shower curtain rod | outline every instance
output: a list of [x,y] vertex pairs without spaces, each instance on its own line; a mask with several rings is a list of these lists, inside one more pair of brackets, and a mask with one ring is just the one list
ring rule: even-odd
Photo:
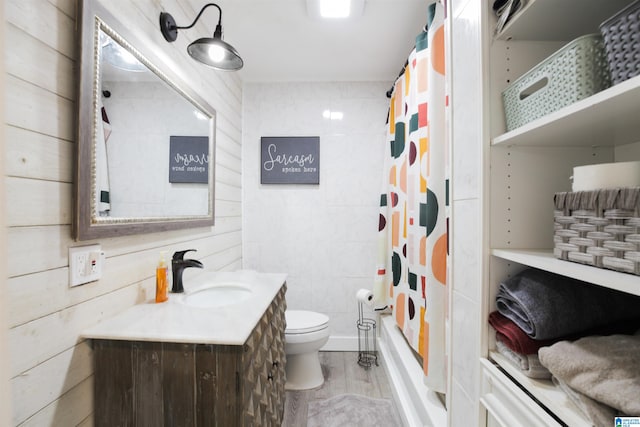
[[[392,96],[395,85],[396,80],[399,78],[404,74],[409,62],[408,59],[407,59],[404,64],[398,75],[392,84],[391,88],[386,92],[386,94],[387,98],[391,98]],[[428,30],[428,24],[425,24],[425,25],[422,30],[423,32],[427,32]],[[411,55],[411,52],[415,49],[415,45],[414,45],[407,56],[407,58]]]
[[403,75],[408,64],[408,60],[407,60],[401,70],[391,87],[386,93],[386,97],[389,98],[391,98],[395,87],[395,81]]
[[[386,92],[386,96],[387,98],[391,98],[395,85],[395,81],[404,74],[406,68],[408,64],[408,58],[407,60],[402,68],[400,72],[394,81],[391,88]],[[425,24],[422,30],[424,32],[428,32],[428,24],[429,23]],[[440,4],[444,6],[443,0],[435,0],[435,2]],[[408,56],[410,55],[412,50],[415,49],[415,45],[414,45]]]

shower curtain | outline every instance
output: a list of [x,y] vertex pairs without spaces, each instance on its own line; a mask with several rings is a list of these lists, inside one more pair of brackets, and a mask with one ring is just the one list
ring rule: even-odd
[[95,155],[96,169],[96,188],[95,201],[98,213],[98,216],[109,216],[111,207],[110,198],[110,186],[108,169],[107,146],[107,142],[111,133],[111,127],[107,113],[101,100],[98,107],[101,120],[96,132]]
[[441,4],[431,4],[429,8],[427,29],[416,38],[416,46],[409,56],[404,72],[395,83],[389,109],[382,192],[380,201],[378,266],[374,291],[374,300],[377,307],[390,306],[397,324],[412,347],[422,358],[426,386],[435,391],[446,392],[445,323],[447,300],[448,213],[448,153],[445,118],[446,98],[445,85],[444,10]]

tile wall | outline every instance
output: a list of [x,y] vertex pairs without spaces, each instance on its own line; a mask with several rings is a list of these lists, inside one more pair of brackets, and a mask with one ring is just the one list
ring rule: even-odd
[[[330,316],[331,338],[325,349],[357,350],[357,331],[355,323],[358,317],[355,293],[360,288],[372,289],[376,260],[379,193],[382,181],[382,163],[388,102],[385,94],[391,83],[291,83],[245,84],[243,98],[243,261],[245,268],[271,272],[283,272],[288,274],[287,304],[290,309],[314,310]],[[260,140],[261,136],[320,136],[320,185],[260,185]],[[322,117],[325,110],[343,113],[343,120],[332,120]]]

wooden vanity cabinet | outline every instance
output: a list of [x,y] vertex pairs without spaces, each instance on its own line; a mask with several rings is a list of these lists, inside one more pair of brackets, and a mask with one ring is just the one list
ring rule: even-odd
[[280,290],[243,345],[222,345],[110,340],[94,339],[95,405],[95,426],[280,426],[283,420],[285,392],[285,296],[286,284]]

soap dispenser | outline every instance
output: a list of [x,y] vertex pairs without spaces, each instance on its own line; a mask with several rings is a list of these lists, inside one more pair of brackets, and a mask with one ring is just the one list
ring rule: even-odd
[[156,296],[155,300],[157,304],[168,300],[168,266],[166,260],[166,252],[162,251],[160,254],[160,258],[156,270]]

